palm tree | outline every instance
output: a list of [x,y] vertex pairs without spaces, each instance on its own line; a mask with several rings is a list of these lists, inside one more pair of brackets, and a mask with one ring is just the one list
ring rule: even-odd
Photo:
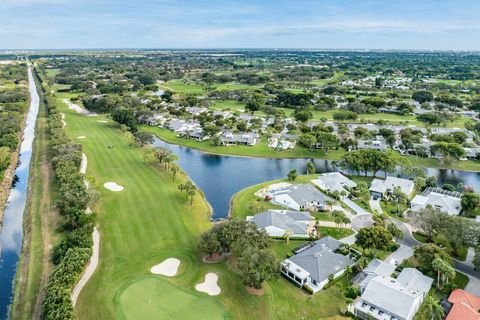
[[290,244],[289,243],[290,238],[293,234],[292,230],[289,228],[285,231],[284,236],[285,240],[286,238],[286,244]]
[[172,174],[172,178],[174,182],[175,181],[176,175],[179,170],[179,166],[175,163],[174,162],[171,166],[170,170]]
[[426,297],[425,304],[425,309],[427,313],[427,315],[430,315],[430,319],[433,320],[442,320],[444,315],[444,311],[440,304],[431,296],[430,295]]

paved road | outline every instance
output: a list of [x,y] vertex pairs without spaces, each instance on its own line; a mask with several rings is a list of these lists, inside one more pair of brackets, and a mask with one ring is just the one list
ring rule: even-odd
[[[408,246],[412,248],[420,244],[412,235],[409,228],[407,227],[405,223],[391,217],[390,221],[394,223],[401,229],[404,234],[404,238],[397,241],[400,245],[401,244]],[[480,271],[477,271],[471,266],[467,263],[456,260],[454,260],[454,265],[456,270],[465,274],[471,277],[476,278],[480,280]]]

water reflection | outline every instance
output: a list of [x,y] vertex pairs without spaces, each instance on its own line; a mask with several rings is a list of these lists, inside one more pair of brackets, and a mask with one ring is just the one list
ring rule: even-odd
[[[208,154],[194,149],[167,143],[155,138],[154,146],[167,147],[178,156],[180,166],[204,192],[206,197],[213,209],[213,219],[225,218],[228,214],[230,200],[234,193],[246,187],[266,181],[287,177],[289,170],[296,169],[299,174],[304,174],[306,170],[306,165],[309,159],[278,159],[254,158],[214,155]],[[449,183],[456,185],[460,182],[473,187],[478,191],[480,186],[480,174],[476,172],[468,172],[452,170],[443,170],[428,168],[426,172],[428,176],[437,176],[439,184]],[[318,173],[337,171],[339,169],[335,161],[315,159],[314,163]],[[400,167],[395,174],[402,175]],[[377,174],[381,176],[382,172]]]

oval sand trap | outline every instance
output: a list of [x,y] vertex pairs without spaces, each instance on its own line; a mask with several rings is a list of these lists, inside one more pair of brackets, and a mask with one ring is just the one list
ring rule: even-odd
[[172,277],[176,275],[179,267],[180,265],[180,260],[175,258],[169,258],[158,264],[156,265],[151,268],[150,271],[155,274],[163,275],[168,277]]
[[111,191],[117,192],[122,191],[123,191],[124,187],[114,182],[106,182],[104,185],[105,188]]
[[98,120],[98,122],[102,123],[106,123],[109,121],[105,120]]
[[78,136],[77,139],[84,139],[87,137],[85,136]]
[[201,283],[196,285],[196,287],[195,287],[197,291],[204,292],[212,296],[219,295],[221,292],[221,290],[217,283],[218,281],[218,276],[214,273],[207,273],[205,276],[205,281]]

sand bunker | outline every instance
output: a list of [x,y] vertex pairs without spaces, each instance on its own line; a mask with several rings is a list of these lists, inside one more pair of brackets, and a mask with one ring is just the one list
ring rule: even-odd
[[77,139],[84,139],[87,137],[85,136],[78,136]]
[[162,275],[169,277],[172,277],[176,275],[179,267],[180,265],[180,260],[175,258],[169,258],[158,264],[156,265],[151,268],[150,271],[155,274]]
[[123,186],[116,184],[118,183],[112,182],[106,182],[104,185],[105,188],[111,191],[118,192],[123,190],[124,188]]
[[98,120],[98,122],[102,123],[106,123],[109,121],[103,120]]
[[204,292],[212,296],[219,295],[221,292],[221,290],[217,283],[218,281],[218,276],[214,273],[207,273],[205,276],[205,280],[203,283],[197,284],[195,288],[196,288],[197,291]]
[[89,116],[97,116],[97,114],[93,112],[91,112],[73,103],[67,99],[63,99],[63,102],[66,103],[69,108],[69,109],[73,110],[78,113],[81,114]]

